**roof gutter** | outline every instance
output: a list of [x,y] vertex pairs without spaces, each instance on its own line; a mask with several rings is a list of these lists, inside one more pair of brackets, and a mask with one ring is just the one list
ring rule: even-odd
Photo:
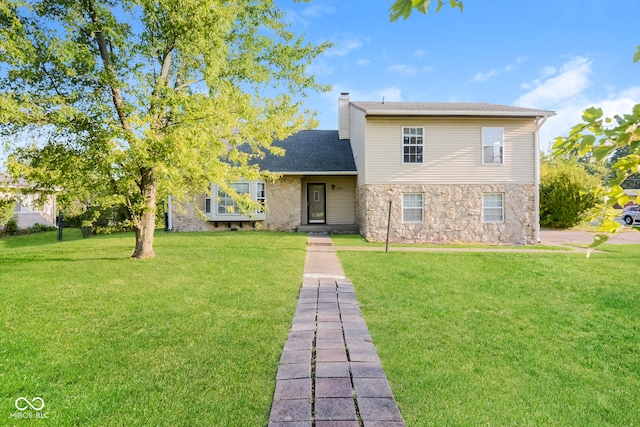
[[323,176],[327,175],[332,176],[356,176],[358,171],[292,171],[280,172],[270,171],[271,173],[283,175],[308,175]]
[[369,116],[440,116],[483,117],[500,117],[507,118],[511,117],[526,118],[545,118],[555,115],[555,112],[548,111],[540,111],[535,114],[531,112],[505,111],[470,111],[448,110],[437,111],[413,110],[376,110],[372,111],[367,111],[365,115]]

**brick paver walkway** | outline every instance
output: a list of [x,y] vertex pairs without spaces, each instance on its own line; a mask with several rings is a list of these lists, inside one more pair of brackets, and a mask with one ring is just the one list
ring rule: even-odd
[[303,282],[290,333],[282,354],[276,380],[276,385],[268,427],[406,427],[397,407],[374,345],[356,299],[352,283],[345,277],[328,235],[310,235]]

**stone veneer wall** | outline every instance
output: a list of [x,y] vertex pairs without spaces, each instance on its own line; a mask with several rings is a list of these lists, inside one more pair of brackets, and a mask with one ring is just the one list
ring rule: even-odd
[[[487,185],[367,185],[359,186],[357,190],[356,214],[361,233],[367,240],[379,242],[386,240],[389,200],[393,200],[391,219],[390,241],[396,243],[440,243],[473,242],[495,244],[521,245],[537,243],[536,239],[535,186],[515,184]],[[402,197],[403,193],[424,193],[424,221],[420,223],[402,223]],[[504,193],[504,223],[483,223],[483,193]]]
[[[255,222],[255,229],[261,229],[281,231],[295,231],[300,223],[301,219],[301,176],[284,176],[275,182],[267,182],[267,202],[268,210],[265,220]],[[232,228],[240,230],[254,230],[254,223],[250,221],[241,222],[233,221],[229,223],[224,221],[215,222],[206,220],[197,214],[195,206],[204,211],[205,194],[197,196],[195,203],[182,206],[182,212],[175,206],[173,210],[172,221],[172,231],[180,232],[199,231],[223,231]],[[215,202],[211,208],[215,208]]]
[[302,176],[283,176],[275,182],[267,182],[267,202],[268,210],[265,220],[262,225],[263,229],[282,231],[295,231],[301,222],[301,209],[302,191],[301,186]]
[[207,221],[197,214],[195,207],[197,206],[202,212],[204,210],[205,198],[205,194],[197,195],[195,202],[192,204],[186,204],[179,207],[173,205],[172,214],[172,231],[181,232],[206,231],[213,231],[215,228],[212,223]]

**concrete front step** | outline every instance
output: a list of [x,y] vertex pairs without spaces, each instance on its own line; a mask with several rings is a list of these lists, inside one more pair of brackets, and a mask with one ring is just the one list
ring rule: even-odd
[[299,225],[296,230],[301,233],[315,233],[319,232],[334,233],[351,234],[355,234],[359,233],[359,228],[357,224],[336,224],[332,225],[324,224],[309,224],[305,225]]
[[332,240],[327,232],[309,232],[308,237],[307,246],[325,246],[330,247],[334,246]]

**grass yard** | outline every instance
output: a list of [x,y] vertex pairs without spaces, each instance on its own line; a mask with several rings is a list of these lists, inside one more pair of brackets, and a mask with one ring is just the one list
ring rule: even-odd
[[346,274],[354,282],[357,296],[407,426],[639,426],[640,419],[640,245],[604,246],[608,253],[595,253],[587,260],[584,254],[493,253],[337,252]]
[[16,419],[15,399],[41,397],[45,404],[43,425],[74,426],[263,426],[267,424],[279,358],[292,320],[305,261],[306,235],[261,232],[156,234],[156,260],[130,260],[134,242],[133,234],[98,236],[83,240],[75,230],[65,230],[65,241],[58,243],[56,232],[0,240],[0,425],[32,425],[36,420]]
[[[522,250],[567,250],[567,247],[559,246],[536,244],[538,245],[495,245],[476,243],[433,244],[412,244],[390,243],[389,248],[424,248],[447,249],[499,249]],[[386,246],[386,243],[380,242],[368,242],[365,238],[358,234],[332,234],[331,239],[336,247],[352,247],[375,248],[382,248]]]

